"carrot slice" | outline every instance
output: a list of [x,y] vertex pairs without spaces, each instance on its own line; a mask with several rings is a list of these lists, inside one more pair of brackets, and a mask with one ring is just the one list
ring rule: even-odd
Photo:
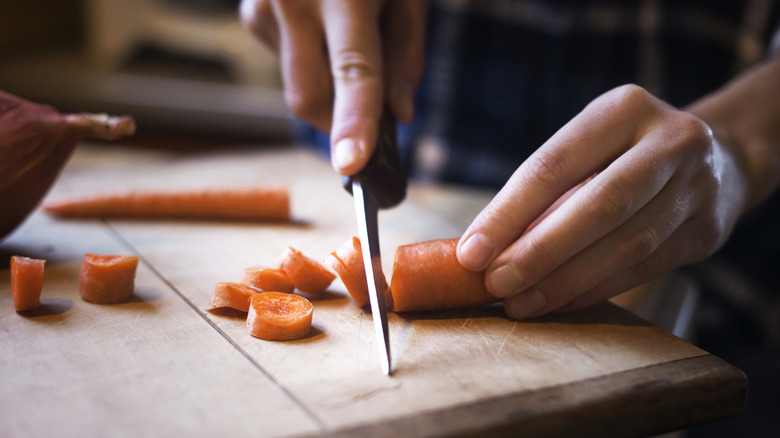
[[248,312],[250,306],[251,298],[259,292],[244,284],[232,282],[221,282],[216,284],[211,296],[208,309],[210,310],[227,307],[235,309],[244,312]]
[[263,291],[273,291],[287,293],[292,293],[295,287],[283,269],[276,268],[250,267],[244,270],[242,281],[245,284],[258,288]]
[[460,265],[456,256],[456,247],[458,239],[444,239],[399,246],[396,252],[391,283],[394,311],[434,310],[474,306],[499,301],[496,297],[489,293],[484,282],[484,272],[476,272],[467,270]]
[[14,305],[17,312],[33,310],[37,309],[40,304],[40,297],[43,285],[45,260],[35,259],[18,256],[12,256],[10,262],[11,276],[10,280]]
[[110,304],[122,302],[128,300],[133,294],[136,272],[139,259],[134,256],[116,255],[85,254],[79,278],[79,291],[83,301],[99,304]]
[[250,334],[255,337],[266,340],[290,340],[299,339],[307,335],[311,328],[313,307],[310,301],[299,295],[276,292],[262,292],[252,297],[246,324]]
[[[344,243],[326,258],[325,263],[339,275],[347,290],[357,306],[362,307],[370,303],[365,267],[364,267],[361,244],[359,239],[353,236],[352,238]],[[385,283],[385,299],[389,308],[393,308],[390,300],[393,299],[383,272],[382,279]]]
[[291,217],[289,190],[283,186],[270,185],[257,187],[150,192],[144,191],[95,195],[48,203],[43,206],[44,210],[54,215],[64,217],[114,217],[144,219],[213,219],[236,220],[268,220],[289,221]]
[[336,276],[320,263],[304,255],[300,252],[289,246],[283,254],[281,260],[281,267],[295,287],[301,291],[312,294],[318,294],[324,291],[335,280]]

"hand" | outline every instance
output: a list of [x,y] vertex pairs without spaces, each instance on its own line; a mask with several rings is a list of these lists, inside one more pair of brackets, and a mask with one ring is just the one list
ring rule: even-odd
[[730,152],[716,141],[707,125],[692,114],[674,109],[637,86],[627,85],[608,92],[596,99],[526,160],[497,195],[476,218],[460,239],[457,255],[461,264],[471,270],[486,270],[485,281],[490,292],[504,299],[505,313],[514,318],[535,317],[549,312],[574,310],[602,301],[647,281],[665,271],[702,260],[722,245],[744,208],[747,184]]
[[408,124],[413,116],[413,96],[422,72],[424,53],[423,43],[426,2],[415,0],[243,0],[240,9],[242,19],[254,34],[280,55],[286,101],[295,115],[323,131],[330,132],[332,165],[340,174],[351,175],[359,171],[369,159],[376,141],[379,122],[385,99],[399,122]]

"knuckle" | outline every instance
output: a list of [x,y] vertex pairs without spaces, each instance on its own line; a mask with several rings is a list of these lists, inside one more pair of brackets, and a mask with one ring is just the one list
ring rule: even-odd
[[633,232],[629,240],[628,248],[629,252],[626,256],[634,258],[638,257],[645,258],[651,255],[657,248],[659,244],[658,235],[653,228],[645,226],[640,229]]
[[365,54],[357,50],[351,49],[343,49],[336,53],[334,57],[333,70],[333,75],[336,80],[347,82],[378,78],[380,75],[378,68]]
[[515,257],[516,261],[521,265],[531,263],[539,268],[533,271],[541,274],[545,274],[553,270],[557,265],[557,258],[553,250],[547,245],[543,239],[537,238],[530,238],[526,243],[523,252],[524,257],[520,261],[519,257]]
[[635,84],[624,84],[612,90],[608,93],[609,97],[615,101],[620,108],[638,108],[647,105],[651,100],[651,94],[643,88]]
[[567,171],[566,160],[559,155],[547,152],[538,151],[530,156],[521,168],[523,169],[523,175],[527,181],[532,181],[535,183],[541,183],[546,186],[551,187],[555,187],[559,186],[564,182]]
[[675,121],[671,126],[670,131],[671,143],[678,147],[688,150],[694,150],[704,154],[709,153],[713,143],[712,131],[707,124],[697,117],[689,113],[683,112],[677,112],[675,115]]
[[586,197],[586,201],[592,210],[595,210],[598,217],[606,218],[617,217],[625,217],[632,212],[634,205],[634,198],[623,187],[621,183],[615,180],[604,182],[598,179],[594,179],[591,185],[590,196]]

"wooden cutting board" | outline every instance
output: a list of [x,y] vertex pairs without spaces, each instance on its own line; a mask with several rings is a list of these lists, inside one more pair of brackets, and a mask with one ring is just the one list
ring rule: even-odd
[[[41,309],[29,315],[13,312],[7,265],[0,273],[0,417],[7,436],[283,436],[316,435],[369,436],[514,435],[579,434],[649,434],[739,413],[745,400],[745,376],[725,362],[607,302],[580,312],[520,322],[507,320],[500,307],[389,315],[394,374],[388,378],[380,372],[370,314],[354,305],[339,280],[316,300],[312,334],[296,342],[267,342],[249,336],[241,316],[220,316],[204,311],[215,282],[238,281],[245,266],[272,265],[288,245],[320,260],[357,232],[351,200],[325,159],[298,149],[224,151],[193,155],[84,146],[79,150],[48,197],[52,199],[114,189],[235,185],[279,181],[292,187],[293,224],[222,223],[189,221],[56,220],[39,211],[0,245],[2,259],[14,254],[48,259]],[[405,243],[460,235],[467,220],[441,207],[453,191],[412,188],[408,202],[379,216],[384,269],[389,275],[395,247]],[[105,307],[81,301],[76,284],[82,255],[87,252],[135,254],[141,258],[133,300]],[[463,191],[464,197],[486,203],[486,197]]]

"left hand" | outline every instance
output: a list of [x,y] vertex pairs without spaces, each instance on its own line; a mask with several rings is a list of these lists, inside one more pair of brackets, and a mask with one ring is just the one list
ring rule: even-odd
[[504,300],[506,314],[517,319],[539,316],[552,311],[570,311],[597,303],[639,285],[668,270],[703,260],[717,250],[725,241],[746,205],[747,182],[737,159],[714,138],[709,127],[693,114],[675,109],[637,86],[626,85],[607,92],[592,102],[524,162],[497,195],[475,219],[459,241],[457,255],[461,264],[469,270],[484,270],[487,290]]

